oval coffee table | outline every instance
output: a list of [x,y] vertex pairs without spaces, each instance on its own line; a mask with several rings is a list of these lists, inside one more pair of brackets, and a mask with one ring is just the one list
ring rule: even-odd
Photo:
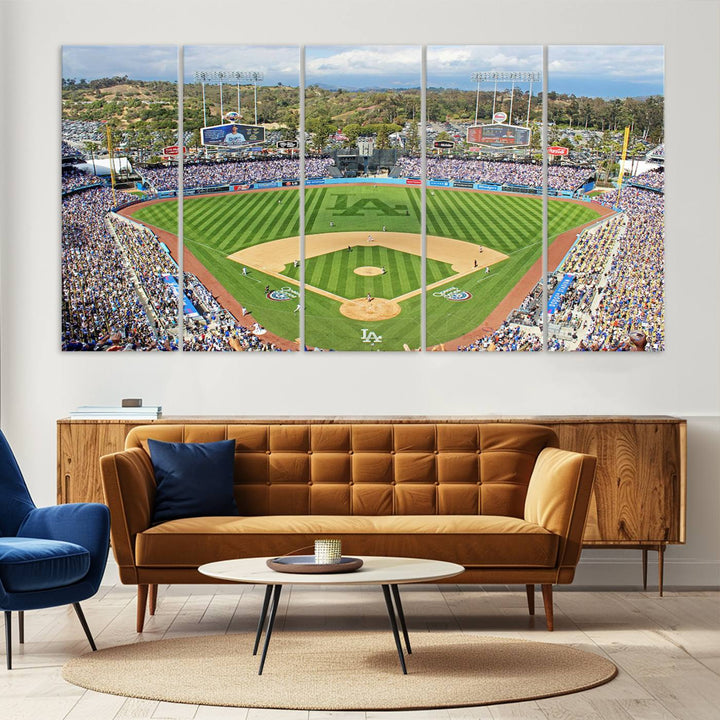
[[282,573],[271,570],[266,563],[269,558],[252,558],[221,561],[203,565],[198,568],[200,573],[220,580],[267,585],[257,629],[253,655],[257,653],[271,598],[272,602],[258,673],[262,673],[283,585],[378,585],[382,587],[390,623],[403,673],[407,674],[406,666],[398,630],[398,620],[403,633],[407,652],[412,653],[398,588],[399,584],[431,582],[457,575],[465,571],[463,566],[454,563],[425,559],[394,557],[359,556],[363,561],[363,566],[354,572],[346,573],[316,573],[310,574]]

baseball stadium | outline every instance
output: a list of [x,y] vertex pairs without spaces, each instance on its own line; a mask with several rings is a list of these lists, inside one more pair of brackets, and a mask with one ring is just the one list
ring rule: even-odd
[[[70,138],[83,121],[65,122],[62,152],[63,272],[62,346],[64,350],[325,351],[396,351],[409,350],[474,351],[663,350],[663,241],[664,153],[662,143],[643,142],[626,177],[599,185],[608,157],[599,152],[593,157],[557,144],[544,187],[541,157],[529,147],[474,152],[466,141],[511,126],[500,112],[487,123],[428,122],[426,176],[422,175],[421,155],[408,141],[418,123],[399,124],[388,147],[373,147],[381,131],[361,138],[353,149],[339,127],[306,156],[302,175],[297,154],[299,142],[285,140],[268,125],[239,125],[237,113],[224,113],[223,124],[202,128],[202,148],[183,162],[182,244],[178,238],[180,172],[170,147],[161,162],[134,162],[122,190],[108,133],[111,174],[104,176]],[[547,192],[548,277],[542,279],[543,191]],[[532,121],[514,129],[514,142],[527,127],[528,146]],[[425,242],[423,246],[423,189],[425,198]],[[252,153],[245,137],[255,132]],[[179,329],[179,297],[182,301],[182,334]],[[211,130],[223,147],[212,147]],[[526,118],[532,117],[528,92]],[[422,303],[426,308],[423,338]]]

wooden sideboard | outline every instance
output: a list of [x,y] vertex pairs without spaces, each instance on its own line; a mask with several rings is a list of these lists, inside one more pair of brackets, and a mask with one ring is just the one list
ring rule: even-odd
[[133,427],[151,423],[263,423],[267,422],[304,423],[325,423],[394,421],[405,423],[444,422],[448,423],[489,422],[537,423],[553,428],[558,436],[561,447],[598,456],[598,464],[594,493],[584,539],[585,548],[633,548],[642,550],[643,586],[647,587],[647,550],[658,551],[659,589],[662,595],[664,551],[667,545],[684,543],[686,534],[686,420],[666,416],[622,416],[444,417],[324,417],[310,418],[288,417],[170,417],[152,421],[102,420],[59,420],[57,424],[58,454],[57,497],[59,503],[91,501],[103,502],[99,463],[100,456],[123,449],[126,435]]

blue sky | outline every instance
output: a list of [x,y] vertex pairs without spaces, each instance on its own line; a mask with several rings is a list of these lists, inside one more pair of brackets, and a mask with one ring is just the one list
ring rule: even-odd
[[[549,46],[549,89],[579,95],[610,97],[638,96],[663,93],[663,47],[650,45],[618,46],[587,45],[583,46]],[[332,87],[418,87],[420,83],[420,46],[387,45],[383,46],[331,46],[306,48],[306,81]],[[148,46],[107,45],[103,46],[67,46],[63,48],[63,77],[76,79],[123,75],[142,80],[177,80],[177,47],[168,45]],[[428,46],[428,85],[474,89],[470,74],[477,71],[540,71],[542,66],[541,46],[466,46]],[[196,70],[259,70],[265,74],[263,84],[298,85],[300,49],[296,46],[184,46],[185,80],[190,82]]]

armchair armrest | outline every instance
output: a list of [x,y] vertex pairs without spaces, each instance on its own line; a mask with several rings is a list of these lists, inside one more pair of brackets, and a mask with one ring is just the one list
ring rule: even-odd
[[31,509],[16,533],[18,537],[33,538],[71,542],[86,548],[90,554],[90,568],[85,579],[97,590],[100,584],[105,569],[109,548],[110,515],[107,506],[97,503],[77,503]]
[[119,567],[122,582],[131,584],[137,582],[135,559],[135,539],[137,534],[149,528],[155,499],[156,485],[152,465],[148,455],[142,448],[134,448],[102,457],[100,461],[103,487],[106,502],[110,510],[111,522],[110,531],[114,555]]
[[524,520],[540,525],[561,537],[558,555],[558,577],[561,582],[571,582],[582,548],[582,538],[587,517],[597,460],[594,456],[553,448],[546,448],[539,455],[529,482],[524,511]]

